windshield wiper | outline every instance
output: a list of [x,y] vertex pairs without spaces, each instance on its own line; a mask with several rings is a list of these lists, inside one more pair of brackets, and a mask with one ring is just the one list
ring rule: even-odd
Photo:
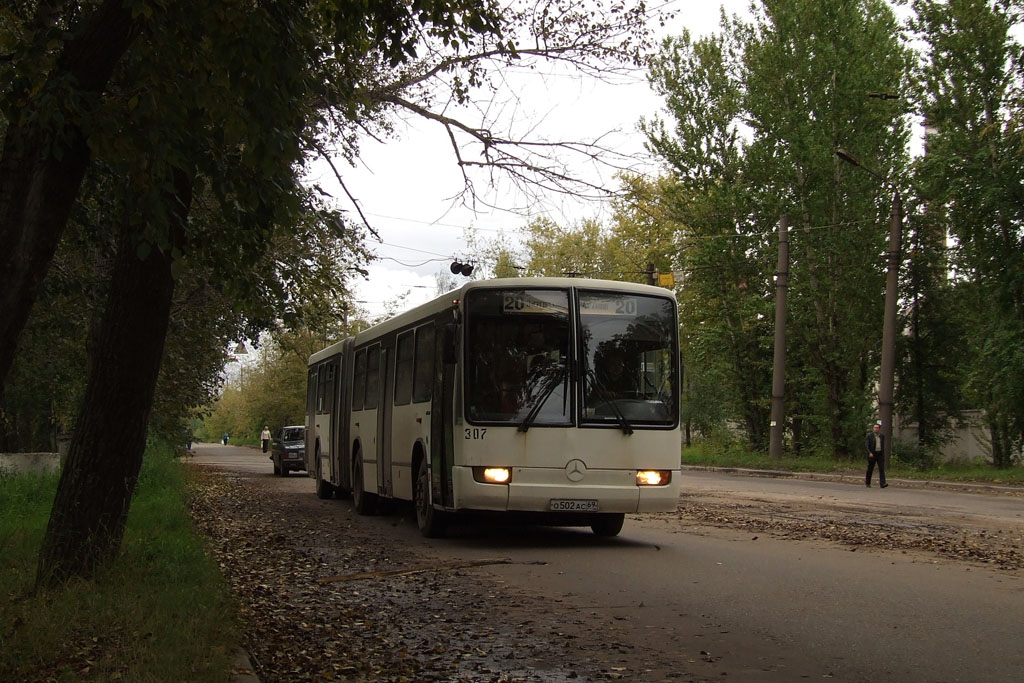
[[566,375],[566,367],[563,365],[558,368],[557,372],[548,374],[547,376],[548,382],[542,389],[537,396],[528,413],[518,427],[518,431],[523,432],[527,432],[532,425],[544,404],[559,384],[563,382]]
[[631,435],[633,431],[632,425],[627,419],[615,401],[612,395],[601,382],[593,369],[588,366],[586,368],[587,376],[592,382],[597,391],[595,392],[602,401],[611,409],[618,421],[625,435]]

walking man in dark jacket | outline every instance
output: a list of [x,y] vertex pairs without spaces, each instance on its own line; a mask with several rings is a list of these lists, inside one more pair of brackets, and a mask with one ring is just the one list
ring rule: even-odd
[[869,488],[871,485],[872,474],[876,464],[878,467],[880,488],[886,488],[887,486],[884,468],[884,435],[880,433],[881,427],[881,421],[877,420],[873,426],[872,431],[867,434],[866,439],[866,447],[868,459],[868,463],[866,475],[866,484]]

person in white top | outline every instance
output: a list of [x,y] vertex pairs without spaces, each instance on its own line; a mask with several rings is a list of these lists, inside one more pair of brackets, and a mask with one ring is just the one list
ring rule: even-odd
[[262,447],[263,453],[267,453],[269,449],[271,434],[269,427],[265,425],[263,429],[260,437],[262,442]]

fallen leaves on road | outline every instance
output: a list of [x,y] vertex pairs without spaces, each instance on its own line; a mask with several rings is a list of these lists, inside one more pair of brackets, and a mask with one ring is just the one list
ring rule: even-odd
[[281,480],[252,478],[195,467],[191,510],[239,601],[247,650],[260,681],[445,681],[530,682],[627,677],[602,665],[617,660],[602,636],[586,643],[564,628],[564,615],[551,614],[550,605],[533,596],[499,591],[492,581],[471,572],[474,568],[512,562],[503,558],[431,564],[393,539],[372,535],[375,527],[355,518],[351,507],[342,502],[316,500],[311,483],[307,493],[286,493],[270,488]]
[[960,560],[984,563],[1005,570],[1019,570],[1024,568],[1024,540],[1019,529],[982,529],[931,519],[926,522],[885,511],[862,509],[854,512],[824,503],[820,505],[783,503],[771,501],[748,501],[733,502],[697,494],[684,492],[678,513],[683,518],[702,524],[761,532],[789,540],[822,539],[847,545],[852,550],[865,547],[904,551],[922,551]]
[[[458,569],[487,566],[500,565],[519,564],[508,558],[499,558],[443,563],[424,567],[368,572],[353,573],[319,578],[316,583],[324,584],[328,583],[398,576],[406,576],[430,572],[447,571]],[[546,564],[543,562],[533,562],[532,564]]]

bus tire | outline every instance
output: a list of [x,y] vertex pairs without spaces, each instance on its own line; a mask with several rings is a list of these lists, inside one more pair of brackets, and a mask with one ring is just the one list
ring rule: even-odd
[[418,467],[413,496],[418,528],[423,536],[429,538],[440,538],[445,536],[447,524],[447,515],[442,511],[436,509],[432,506],[431,499],[427,464],[425,460],[421,460]]
[[349,499],[352,495],[352,491],[351,487],[339,486],[335,486],[335,497],[339,499]]
[[616,536],[620,533],[624,523],[624,513],[609,513],[598,515],[591,524],[591,528],[594,534],[600,537],[612,537]]
[[325,481],[322,476],[322,466],[319,452],[316,455],[316,496],[320,499],[324,500],[332,498],[334,493],[334,488],[330,483]]
[[352,499],[354,508],[359,515],[370,515],[374,513],[376,508],[376,495],[366,491],[364,485],[363,468],[362,463],[361,454],[358,450],[353,458],[352,475]]

